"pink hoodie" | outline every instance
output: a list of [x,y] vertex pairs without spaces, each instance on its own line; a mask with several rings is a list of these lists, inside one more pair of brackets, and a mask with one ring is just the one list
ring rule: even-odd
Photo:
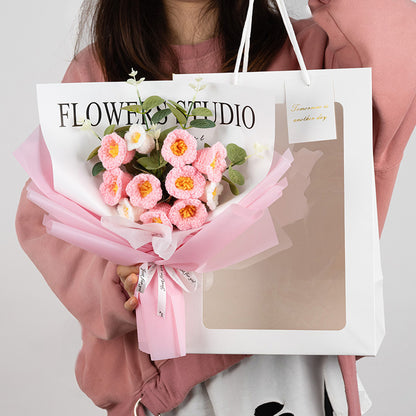
[[[52,289],[68,309],[81,322],[83,343],[76,365],[76,376],[81,389],[99,406],[108,410],[110,416],[124,416],[132,413],[135,402],[139,399],[154,414],[166,412],[180,404],[193,386],[240,361],[244,356],[228,355],[188,355],[182,358],[152,362],[147,354],[140,352],[137,347],[134,315],[123,308],[126,297],[115,271],[116,266],[98,257],[48,235],[42,225],[43,211],[26,199],[23,191],[16,219],[16,227],[21,245],[41,272]],[[308,69],[326,68],[373,67],[374,120],[374,156],[380,233],[384,224],[394,184],[404,149],[416,123],[416,5],[409,0],[309,0],[314,20],[295,22],[295,29]],[[219,71],[220,51],[216,41],[208,41],[196,46],[176,46],[182,73]],[[86,49],[71,63],[63,82],[86,82],[103,81],[103,75],[90,50]],[[339,359],[344,379],[350,416],[359,416],[360,412],[356,374],[355,357],[342,355]],[[288,41],[276,56],[269,70],[290,70],[299,68]]]

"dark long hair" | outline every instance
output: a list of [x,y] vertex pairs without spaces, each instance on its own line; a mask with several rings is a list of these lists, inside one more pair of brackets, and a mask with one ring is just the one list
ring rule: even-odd
[[[106,80],[111,81],[125,80],[132,67],[139,71],[139,77],[144,77],[148,80],[170,78],[171,72],[178,72],[178,62],[173,50],[169,45],[170,36],[165,8],[162,0],[84,0],[80,20],[80,31],[77,44],[78,49],[86,27],[90,28],[90,41],[97,59],[101,66]],[[286,39],[286,33],[279,12],[271,4],[270,0],[256,0],[254,5],[249,71],[265,70]],[[249,0],[210,0],[201,17],[201,22],[208,13],[216,12],[218,17],[215,34],[220,40],[223,52],[222,63],[222,72],[233,71]],[[169,57],[171,62],[170,73],[165,73],[161,64],[161,55]]]

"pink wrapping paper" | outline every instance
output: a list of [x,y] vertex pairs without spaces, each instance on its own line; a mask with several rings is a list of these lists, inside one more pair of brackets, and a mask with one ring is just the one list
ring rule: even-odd
[[[201,273],[223,268],[254,256],[277,245],[278,241],[273,223],[267,208],[280,197],[287,184],[286,179],[281,179],[294,160],[289,150],[282,156],[275,153],[271,169],[265,179],[238,204],[231,205],[199,230],[187,237],[169,259],[163,259],[153,252],[151,244],[147,244],[137,249],[132,248],[128,241],[104,227],[100,218],[57,192],[53,190],[52,167],[50,157],[39,127],[14,154],[16,158],[32,179],[32,183],[28,186],[28,198],[46,212],[43,223],[50,234],[71,244],[96,254],[116,264],[131,265],[139,263],[154,263],[188,271]],[[139,346],[141,350],[150,354],[153,360],[171,358],[185,355],[185,307],[182,288],[171,279],[166,279],[166,317],[157,317],[158,279],[153,277],[144,294],[139,295],[139,304],[136,314]]]

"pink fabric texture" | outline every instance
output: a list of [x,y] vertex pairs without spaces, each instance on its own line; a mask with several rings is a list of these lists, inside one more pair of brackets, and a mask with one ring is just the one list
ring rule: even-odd
[[[16,219],[16,228],[21,245],[46,279],[51,288],[67,308],[81,322],[83,343],[76,365],[76,376],[81,389],[99,406],[108,410],[109,416],[123,416],[131,413],[137,399],[142,397],[142,403],[154,414],[163,413],[179,405],[193,386],[240,361],[244,356],[228,355],[188,355],[181,358],[152,362],[147,354],[141,353],[137,348],[135,316],[124,309],[125,293],[116,274],[116,265],[83,250],[50,236],[42,224],[44,211],[29,201],[23,191]],[[409,0],[309,0],[314,20],[294,22],[297,36],[307,67],[311,69],[326,68],[373,67],[374,129],[374,156],[380,233],[383,227],[400,162],[407,142],[416,122],[416,55],[405,52],[416,48],[416,5]],[[211,40],[195,46],[189,45],[173,47],[178,55],[181,72],[216,72],[220,70],[221,51],[217,41]],[[85,82],[104,81],[103,74],[88,47],[71,63],[63,82]],[[355,357],[344,356],[339,359],[345,383],[350,416],[360,415],[355,363]],[[268,70],[292,70],[298,68],[297,61],[288,40],[279,52]]]

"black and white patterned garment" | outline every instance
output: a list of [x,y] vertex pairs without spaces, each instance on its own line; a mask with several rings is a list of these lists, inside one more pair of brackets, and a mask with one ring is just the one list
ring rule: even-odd
[[[282,416],[348,416],[347,404],[342,376],[336,356],[279,356],[257,355],[245,359],[235,366],[218,374],[205,382],[194,387],[181,405],[163,416]],[[361,406],[363,415],[369,408],[371,404],[359,381]],[[147,410],[146,415],[152,416]],[[325,391],[326,384],[327,397]]]

